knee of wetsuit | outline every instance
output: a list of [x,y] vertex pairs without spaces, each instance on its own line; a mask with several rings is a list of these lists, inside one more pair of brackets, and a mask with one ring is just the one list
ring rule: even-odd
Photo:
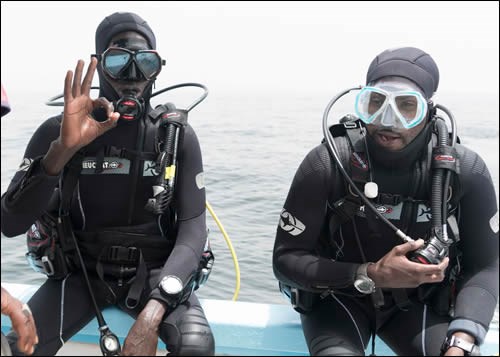
[[167,347],[169,355],[196,356],[213,356],[215,353],[215,341],[210,327],[201,309],[193,308],[184,314],[186,315],[177,321],[175,325],[172,324],[162,323],[160,329],[160,335],[163,340],[167,342]]
[[318,336],[311,341],[309,348],[311,356],[364,356],[364,351],[359,349],[355,346],[353,346],[346,342],[342,337],[338,336]]

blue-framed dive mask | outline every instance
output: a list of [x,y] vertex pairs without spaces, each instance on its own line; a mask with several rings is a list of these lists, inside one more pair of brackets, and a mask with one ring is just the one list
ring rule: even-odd
[[409,129],[414,127],[421,123],[425,118],[427,113],[427,101],[419,91],[396,88],[389,90],[377,87],[367,86],[362,88],[356,97],[355,106],[355,111],[358,116],[364,123],[399,129]]

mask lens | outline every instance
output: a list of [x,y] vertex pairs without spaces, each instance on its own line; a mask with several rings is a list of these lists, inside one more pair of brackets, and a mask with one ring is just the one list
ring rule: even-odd
[[161,60],[158,54],[155,52],[140,51],[135,54],[136,62],[138,66],[144,75],[147,79],[151,79],[151,78],[159,73],[161,69]]
[[388,99],[386,94],[373,88],[366,87],[356,96],[355,109],[356,113],[361,120],[368,124],[372,122],[385,107]]
[[111,49],[105,52],[103,59],[103,67],[111,76],[115,78],[119,76],[120,72],[127,66],[131,59],[131,53],[118,49]]
[[399,115],[404,119],[407,124],[411,124],[417,117],[419,113],[419,102],[418,98],[414,95],[400,95],[395,98],[396,107],[401,115]]
[[368,105],[368,109],[367,107],[368,114],[372,115],[374,114],[381,109],[387,98],[384,94],[376,92],[372,92],[369,94]]

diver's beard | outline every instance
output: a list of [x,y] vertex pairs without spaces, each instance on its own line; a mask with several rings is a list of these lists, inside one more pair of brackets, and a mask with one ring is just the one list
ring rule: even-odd
[[[369,132],[366,137],[370,157],[379,164],[384,167],[395,168],[409,167],[419,158],[431,137],[432,127],[428,122],[418,135],[415,136],[409,143],[399,150],[390,150],[380,145],[375,138],[378,133],[384,130],[377,130],[371,134]],[[391,131],[386,130],[386,134]],[[398,134],[394,130],[393,133]]]
[[[378,128],[373,131],[369,134],[374,138],[374,140],[378,141],[380,146],[392,151],[397,151],[407,146],[414,138],[410,138],[406,135],[400,131],[397,131],[391,128]],[[389,146],[396,144],[400,147],[398,148],[392,148]]]

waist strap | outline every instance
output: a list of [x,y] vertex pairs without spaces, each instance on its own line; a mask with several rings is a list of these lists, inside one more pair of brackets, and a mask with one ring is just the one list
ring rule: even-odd
[[[102,282],[106,284],[105,275],[110,275],[119,279],[119,285],[121,285],[123,279],[131,276],[135,276],[135,279],[129,289],[125,302],[126,307],[131,310],[137,307],[138,305],[148,277],[148,270],[141,250],[134,247],[124,247],[114,246],[104,251],[97,261],[95,268],[97,274]],[[102,260],[111,260],[115,264],[111,265],[107,265],[103,264]],[[135,262],[135,266],[130,266],[130,264],[134,262]],[[118,261],[122,263],[121,265],[117,265]],[[122,264],[128,264],[128,266]]]

